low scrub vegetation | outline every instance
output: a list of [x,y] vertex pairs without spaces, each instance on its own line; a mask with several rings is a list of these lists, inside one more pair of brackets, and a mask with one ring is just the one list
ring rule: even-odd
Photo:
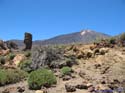
[[4,86],[3,85],[15,83],[20,81],[27,77],[27,73],[23,71],[16,69],[0,69],[0,86]]
[[5,57],[4,56],[0,56],[0,64],[5,64]]
[[52,71],[45,69],[38,69],[38,70],[31,72],[28,79],[28,84],[30,89],[35,89],[33,90],[41,89],[42,86],[46,87],[50,87],[52,84],[56,84],[57,80],[56,82],[56,77],[54,75]]
[[31,62],[31,60],[29,59],[27,60],[22,61],[24,62],[20,62],[19,67],[20,69],[26,71],[26,72],[30,72],[31,70],[30,66]]
[[69,67],[64,67],[61,69],[61,73],[64,75],[69,75],[71,73],[72,69]]
[[12,53],[11,52],[8,56],[8,58],[9,60],[13,60],[16,55]]
[[27,51],[24,53],[25,57],[31,57],[31,52],[29,51]]

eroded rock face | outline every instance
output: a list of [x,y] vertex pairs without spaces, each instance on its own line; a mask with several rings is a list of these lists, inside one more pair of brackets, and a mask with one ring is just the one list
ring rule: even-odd
[[[77,62],[72,58],[70,58],[64,57],[63,52],[63,50],[57,48],[49,47],[39,47],[35,49],[34,49],[32,53],[32,61],[31,66],[30,66],[32,70],[34,70],[40,68],[46,67],[53,68],[61,68],[65,66],[71,66],[75,64]],[[66,60],[69,59],[71,60]]]
[[32,46],[32,34],[26,32],[25,35],[24,39],[25,49],[23,50],[31,50]]

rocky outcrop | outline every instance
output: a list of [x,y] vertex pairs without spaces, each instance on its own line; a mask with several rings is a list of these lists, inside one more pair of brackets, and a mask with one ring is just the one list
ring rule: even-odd
[[11,41],[6,41],[5,43],[7,48],[10,49],[18,49],[18,46],[15,42]]
[[26,31],[24,39],[25,49],[23,50],[31,50],[32,46],[32,34],[31,33],[27,33]]
[[89,46],[85,45],[76,45],[78,46],[74,45],[73,45],[69,46],[69,47],[65,49],[65,56],[74,56],[78,59],[88,59],[93,58],[99,55],[105,55],[107,52],[108,54],[109,48],[103,47],[97,48],[99,47],[95,47],[95,45],[87,45]]
[[62,68],[64,66],[71,66],[75,64],[76,64],[76,60],[74,58],[70,57],[68,58],[64,56],[63,51],[62,49],[51,47],[47,46],[49,47],[39,47],[35,48],[32,52],[32,61],[31,66],[30,66],[32,70],[34,70],[40,68],[46,67],[53,68]]
[[0,49],[6,50],[7,49],[5,45],[3,40],[0,40]]

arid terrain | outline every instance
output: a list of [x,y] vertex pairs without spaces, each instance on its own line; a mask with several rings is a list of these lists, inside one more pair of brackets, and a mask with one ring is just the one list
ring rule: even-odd
[[[73,44],[75,45],[59,46],[54,49],[63,49],[63,56],[68,58],[72,56],[75,57],[75,62],[77,63],[72,63],[71,61],[67,64],[66,65],[61,58],[59,61],[60,64],[56,63],[51,63],[53,64],[49,65],[51,69],[56,77],[57,81],[57,84],[52,86],[48,88],[41,88],[41,92],[39,88],[39,92],[36,90],[30,90],[28,86],[27,79],[27,78],[13,84],[4,85],[0,87],[0,93],[67,93],[68,90],[71,92],[78,93],[88,93],[92,92],[97,93],[111,93],[113,92],[106,92],[111,90],[114,91],[113,93],[124,93],[125,83],[125,48],[116,46],[112,48],[108,47],[105,47],[95,48],[93,44],[87,45],[77,44]],[[21,51],[16,51],[10,52],[16,55],[15,56],[11,61],[13,62],[11,66],[9,63],[11,63],[9,61],[7,62],[3,65],[1,65],[1,68],[8,69],[21,69],[25,71],[28,71],[24,68],[21,68],[18,64],[22,62],[25,62],[25,60],[35,59],[37,57],[33,56],[35,50],[36,52],[36,47],[32,52],[28,51],[23,52]],[[69,64],[72,71],[71,70],[70,74],[64,75],[62,75],[61,70],[61,68],[65,66],[69,66]],[[43,52],[39,55],[40,57],[45,56],[49,56],[47,55],[43,55],[47,53]],[[105,92],[100,92],[101,90],[105,90]],[[4,56],[7,56],[9,54],[4,54]],[[19,92],[22,88],[23,92]],[[123,92],[118,92],[116,91],[120,90]],[[46,48],[42,51],[46,51],[47,48]],[[30,53],[33,53],[32,57],[30,54]],[[43,68],[46,65],[42,65]],[[93,47],[95,49],[90,49]],[[40,58],[37,55],[38,59]],[[42,61],[44,58],[40,60]],[[67,90],[66,88],[67,86],[68,88]],[[53,56],[53,54],[50,55]]]
[[[125,38],[125,34],[120,35],[119,37],[115,37],[103,39],[87,44],[80,43],[55,45],[46,45],[41,46],[37,45],[32,47],[32,34],[28,33],[25,33],[24,43],[25,47],[25,48],[21,49],[15,42],[11,41],[7,41],[5,42],[1,40],[0,43],[0,93],[68,93],[66,92],[73,93],[71,92],[78,93],[125,93],[125,46],[124,42]],[[92,32],[84,31],[84,33],[89,34]]]

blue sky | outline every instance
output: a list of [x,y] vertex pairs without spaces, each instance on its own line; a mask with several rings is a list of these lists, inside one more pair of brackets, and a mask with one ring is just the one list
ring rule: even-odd
[[83,29],[91,29],[100,32],[112,35],[115,35],[120,33],[125,32],[125,0],[0,0],[0,39],[8,40],[11,39],[23,39],[24,35],[24,32],[31,32],[33,35],[33,39],[35,40],[40,39],[45,39],[53,37],[58,35],[70,33],[75,32],[77,32]]

